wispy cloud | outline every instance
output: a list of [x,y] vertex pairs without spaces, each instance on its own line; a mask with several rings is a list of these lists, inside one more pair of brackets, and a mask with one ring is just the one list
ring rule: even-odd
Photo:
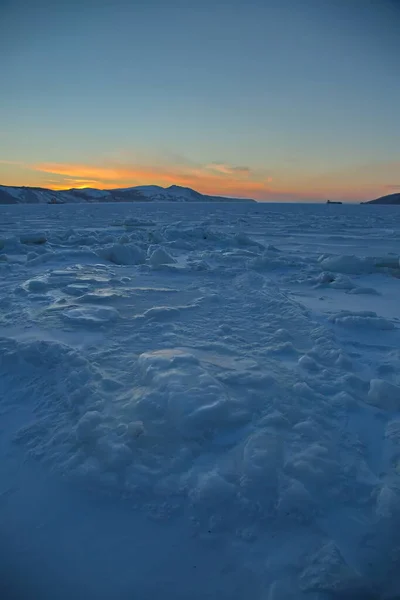
[[244,166],[232,166],[228,164],[220,162],[214,162],[204,166],[208,170],[227,175],[240,175],[249,176],[251,173],[251,168]]
[[21,161],[7,160],[0,159],[0,164],[5,165],[23,165],[23,163]]
[[388,190],[394,190],[392,191],[400,190],[400,184],[387,184],[383,187]]
[[95,179],[90,179],[72,178],[62,177],[57,179],[50,178],[44,180],[44,184],[54,189],[62,190],[68,188],[76,188],[97,187],[99,182]]
[[66,176],[68,179],[72,178],[76,179],[89,178],[94,181],[101,180],[117,180],[121,178],[128,178],[133,175],[131,169],[100,167],[82,164],[70,163],[40,163],[30,166],[31,169],[41,172]]

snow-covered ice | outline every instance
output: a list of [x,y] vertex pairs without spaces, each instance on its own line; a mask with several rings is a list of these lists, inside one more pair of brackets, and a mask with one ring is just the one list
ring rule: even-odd
[[0,553],[2,595],[43,598],[132,599],[246,599],[259,600],[395,598],[400,592],[400,263],[400,222],[397,207],[234,204],[158,204],[22,205],[0,206],[0,353],[1,426]]

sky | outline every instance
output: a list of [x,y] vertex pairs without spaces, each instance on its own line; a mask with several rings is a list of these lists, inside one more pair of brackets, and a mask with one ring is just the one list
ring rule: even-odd
[[360,201],[400,190],[400,0],[54,0],[0,0],[0,183],[4,185],[28,185],[62,189],[74,187],[114,188],[141,185],[184,185],[205,193],[270,201]]

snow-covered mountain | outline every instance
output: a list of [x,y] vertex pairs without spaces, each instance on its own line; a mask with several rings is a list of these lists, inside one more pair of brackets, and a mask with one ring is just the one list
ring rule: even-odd
[[390,204],[395,205],[400,204],[400,193],[395,193],[387,195],[386,195],[373,200],[371,201],[361,203],[363,204]]
[[33,203],[46,203],[51,204],[85,202],[199,202],[255,202],[253,200],[204,195],[190,188],[173,185],[167,188],[154,185],[106,190],[101,190],[93,188],[73,189],[57,191],[44,188],[34,187],[24,187],[0,186],[0,204]]

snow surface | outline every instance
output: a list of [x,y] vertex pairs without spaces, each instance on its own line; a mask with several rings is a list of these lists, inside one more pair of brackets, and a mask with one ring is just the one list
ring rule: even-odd
[[395,598],[400,592],[400,341],[399,264],[400,224],[397,207],[224,204],[104,204],[74,205],[9,205],[0,207],[0,387],[1,391],[0,590],[2,597],[117,599],[242,599],[261,600]]
[[155,194],[163,193],[165,189],[163,187],[155,185],[140,185],[142,186],[137,186],[126,188],[121,188],[120,191],[124,191],[137,190],[141,192],[146,196],[151,197]]
[[202,199],[202,195],[192,189],[174,185],[165,188],[155,185],[144,185],[142,186],[137,186],[129,188],[121,189],[118,191],[132,191],[132,190],[140,192],[145,197],[155,201],[198,201]]

